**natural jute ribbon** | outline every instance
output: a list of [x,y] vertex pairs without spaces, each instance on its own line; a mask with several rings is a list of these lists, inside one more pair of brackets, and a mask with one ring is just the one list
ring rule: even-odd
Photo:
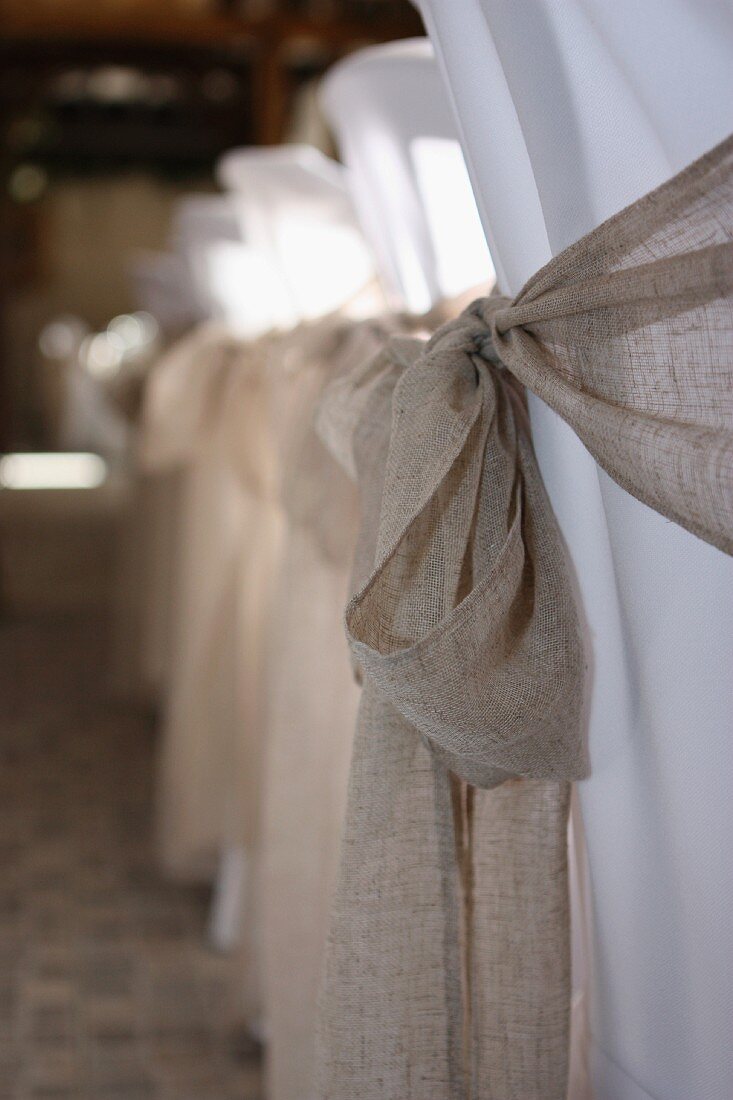
[[358,479],[363,504],[355,596],[346,611],[349,642],[365,684],[356,738],[342,856],[322,1002],[319,1096],[331,1100],[564,1100],[567,1074],[569,983],[565,837],[568,781],[586,774],[583,741],[585,674],[572,584],[561,541],[534,457],[521,387],[538,395],[572,426],[603,469],[638,499],[729,554],[733,546],[733,140],[729,140],[559,255],[530,280],[515,300],[480,299],[426,343],[394,340],[381,355],[332,387],[321,417],[324,434]]

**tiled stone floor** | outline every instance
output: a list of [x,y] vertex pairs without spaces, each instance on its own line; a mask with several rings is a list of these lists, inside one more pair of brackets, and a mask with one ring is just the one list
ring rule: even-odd
[[0,623],[0,1100],[253,1100],[260,1097],[260,1070],[238,1039],[230,965],[205,947],[206,901],[197,891],[163,882],[156,872],[150,845],[151,801],[154,740],[150,722],[105,701],[103,658],[106,643],[98,624],[88,620]]

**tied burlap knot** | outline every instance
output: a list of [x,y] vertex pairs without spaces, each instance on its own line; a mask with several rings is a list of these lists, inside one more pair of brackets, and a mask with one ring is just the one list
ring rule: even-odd
[[566,1087],[569,983],[566,860],[567,779],[586,772],[582,741],[583,663],[576,610],[561,540],[535,463],[521,390],[496,359],[486,323],[474,305],[427,342],[394,339],[377,359],[337,383],[320,424],[337,454],[349,453],[360,487],[363,521],[357,562],[372,566],[345,613],[349,642],[365,683],[355,744],[348,811],[327,964],[321,1023],[321,1095],[336,1100],[440,1100],[470,1097],[561,1099]]
[[474,786],[491,787],[512,775],[564,779],[584,773],[580,731],[583,667],[576,614],[563,549],[532,451],[527,418],[520,389],[501,366],[479,301],[437,332],[396,383],[373,574],[347,607],[346,620],[351,649],[363,673],[428,742],[452,771]]

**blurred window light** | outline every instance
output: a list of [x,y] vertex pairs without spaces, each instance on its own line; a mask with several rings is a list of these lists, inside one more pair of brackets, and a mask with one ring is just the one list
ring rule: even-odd
[[126,66],[106,65],[93,70],[87,78],[87,91],[90,98],[106,104],[120,104],[131,103],[144,99],[147,87],[147,82],[144,75],[140,70]]
[[143,311],[127,314],[122,314],[112,319],[107,327],[107,336],[112,338],[113,342],[120,341],[125,353],[135,353],[153,343],[159,335],[159,327],[155,319],[151,314]]
[[107,464],[99,455],[85,452],[61,452],[55,453],[27,452],[7,454],[0,459],[0,488],[16,490],[31,490],[54,489],[64,490],[93,489],[103,484],[107,477]]
[[113,377],[119,370],[126,349],[123,340],[119,334],[104,332],[86,338],[83,342],[80,349],[80,360],[90,374],[102,380]]

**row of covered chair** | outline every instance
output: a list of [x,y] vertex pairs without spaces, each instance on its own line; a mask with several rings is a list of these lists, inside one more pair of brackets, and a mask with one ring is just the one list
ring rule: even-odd
[[[320,100],[337,140],[342,164],[309,147],[233,150],[218,166],[221,194],[188,198],[177,211],[174,251],[141,273],[142,306],[160,314],[184,286],[188,304],[169,323],[196,322],[157,360],[148,377],[140,435],[141,491],[149,495],[145,532],[148,608],[141,673],[162,701],[159,819],[160,857],[170,873],[215,883],[212,940],[235,954],[246,1022],[267,1044],[271,1095],[278,1100],[316,1098],[315,1022],[359,694],[340,633],[359,521],[355,490],[323,443],[340,408],[333,384],[396,334],[428,334],[496,280],[502,293],[515,295],[541,265],[711,147],[730,130],[731,74],[723,58],[732,33],[713,12],[698,18],[687,5],[641,16],[627,4],[496,5],[469,0],[422,0],[430,39],[365,50],[337,66],[325,79]],[[722,1100],[733,1080],[726,1049],[726,900],[730,895],[721,760],[728,761],[731,559],[660,515],[609,478],[559,415],[531,393],[528,400],[536,456],[572,565],[591,677],[585,703],[591,775],[578,784],[571,830],[574,982],[570,1096]],[[411,1090],[414,1100],[453,1095],[434,1082]],[[483,1082],[475,1096],[518,1095]],[[686,42],[683,70],[670,44]],[[550,1097],[529,1082],[522,1096]],[[359,457],[339,455],[347,470]]]
[[[316,1000],[337,858],[358,692],[348,660],[340,622],[356,535],[355,493],[313,432],[314,404],[329,372],[375,353],[391,330],[421,328],[430,310],[491,286],[494,274],[453,121],[431,48],[423,40],[363,53],[331,72],[321,100],[342,148],[343,164],[306,145],[230,151],[217,168],[222,194],[184,198],[174,216],[171,256],[155,259],[158,272],[175,272],[174,286],[187,291],[194,326],[174,340],[149,375],[140,434],[141,494],[148,498],[143,527],[148,548],[141,677],[163,703],[158,798],[159,852],[168,874],[214,883],[211,941],[239,959],[243,1010],[249,1030],[266,1039],[273,1096],[312,1096]],[[162,297],[160,280],[138,280],[140,305],[153,312]],[[394,134],[384,123],[397,84],[406,102]],[[269,370],[284,376],[264,394],[256,373]],[[457,212],[448,225],[440,215],[446,198]],[[363,115],[355,132],[350,125],[358,105]],[[289,457],[295,434],[300,449]],[[312,495],[308,510],[298,497]]]

